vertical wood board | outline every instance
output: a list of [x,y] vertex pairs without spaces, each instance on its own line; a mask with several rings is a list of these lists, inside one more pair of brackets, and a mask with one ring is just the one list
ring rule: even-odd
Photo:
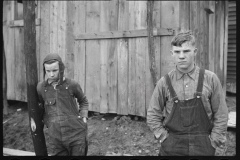
[[[87,40],[86,43],[86,94],[88,98],[89,102],[89,110],[99,112],[100,110],[100,60],[100,56],[99,52],[100,48],[100,44],[99,40]],[[86,32],[90,32],[99,31],[100,19],[100,2],[98,1],[89,1],[88,0],[86,10],[87,8],[86,17],[86,28]]]
[[40,4],[41,12],[40,16],[41,20],[40,33],[40,38],[39,42],[40,50],[39,55],[36,57],[39,57],[39,76],[39,80],[41,81],[45,80],[43,78],[43,61],[46,55],[50,53],[50,10],[51,2],[47,1],[41,1]]
[[[57,1],[50,1],[50,53],[58,53],[58,14],[57,16],[58,12],[58,4],[61,2]],[[65,57],[61,57],[62,59]]]
[[[124,115],[128,114],[127,109],[128,103],[127,105],[128,99],[128,54],[128,40],[125,38],[118,40],[118,85],[118,104],[117,113],[120,114]],[[128,19],[129,7],[128,4],[130,3],[125,0],[119,0],[119,4],[118,23],[118,30],[121,31],[128,30]]]
[[[179,26],[179,1],[161,1],[161,14],[160,12],[161,18],[161,28],[178,28]],[[164,36],[162,37],[161,38],[161,46],[160,44],[161,52],[161,75],[160,77],[164,76],[166,74],[170,71],[175,68],[175,65],[170,51],[171,49],[171,41],[173,37],[174,36]],[[178,31],[179,30],[176,30],[176,34]]]

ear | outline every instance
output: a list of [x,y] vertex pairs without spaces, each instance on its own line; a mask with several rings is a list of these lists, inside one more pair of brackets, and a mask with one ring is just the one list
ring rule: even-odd
[[173,50],[170,50],[170,51],[173,57]]
[[195,57],[197,54],[197,50],[199,49],[195,48],[194,51]]

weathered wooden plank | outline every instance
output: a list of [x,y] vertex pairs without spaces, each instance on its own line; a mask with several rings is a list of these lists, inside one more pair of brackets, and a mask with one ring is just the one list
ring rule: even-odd
[[[100,103],[100,54],[98,54],[98,53],[100,49],[100,45],[99,40],[90,40],[86,41],[86,94],[88,98],[89,102],[89,110],[99,112],[100,108],[99,109]],[[90,32],[99,31],[100,19],[100,2],[98,1],[89,1],[88,0],[86,10],[87,8],[86,21],[86,32]]]
[[39,80],[42,81],[43,79],[43,67],[42,62],[43,64],[43,59],[44,59],[46,55],[50,53],[50,6],[51,2],[49,1],[41,1],[40,6],[41,13],[40,17],[42,21],[41,20],[40,35],[40,39],[39,43],[40,47],[39,58]]
[[220,80],[223,86],[223,74],[222,76],[223,70],[223,36],[225,36],[221,33],[224,33],[224,24],[222,18],[224,13],[223,6],[222,2],[218,1],[220,2],[216,3],[216,10],[215,27],[216,25],[215,31],[216,37],[215,41],[216,53],[218,53],[219,54],[215,54],[215,62],[219,62],[218,63],[214,63],[215,72]]
[[223,73],[223,87],[224,95],[226,95],[227,85],[226,87],[227,79],[227,66],[228,50],[228,21],[229,23],[228,18],[228,1],[226,1],[224,5],[225,5],[224,8],[224,34],[223,53],[224,55],[223,60],[224,58],[223,63],[223,68],[224,66]]
[[[38,82],[40,79],[40,74],[39,69],[40,71],[40,65],[39,67],[40,63],[39,64],[40,60],[40,26],[36,26],[36,52],[37,62],[38,78]],[[40,12],[41,14],[40,9],[40,1],[35,1],[36,5],[37,5],[36,7],[37,13],[36,11],[36,16],[35,20],[36,18],[40,19]]]
[[[178,28],[179,24],[179,1],[161,1],[161,14],[160,12],[161,18],[161,28]],[[175,68],[175,65],[170,52],[171,48],[171,41],[173,37],[174,36],[164,36],[162,37],[161,38],[161,42],[160,46],[161,50],[161,75],[160,77],[164,76],[166,74],[170,71]],[[177,33],[180,31],[176,30],[176,34]]]
[[190,28],[189,19],[190,21],[190,1],[181,1],[179,4],[180,9],[179,10],[179,22],[181,30],[189,30]]
[[[146,110],[145,109],[146,104],[145,102],[146,98],[145,94],[146,88],[145,90],[146,84],[146,54],[148,54],[148,43],[147,38],[138,38],[136,41],[136,47],[137,45],[136,54],[136,100],[136,115],[140,116],[145,117]],[[147,1],[137,1],[135,6],[136,16],[136,28],[139,29],[146,29],[147,27],[147,20],[146,22],[147,16]]]
[[[7,76],[7,82],[8,80],[7,89],[7,99],[10,100],[15,100],[15,82],[16,78],[15,71],[15,65],[11,65],[14,63],[15,63],[15,52],[14,54],[15,47],[14,49],[15,43],[15,30],[12,28],[8,28],[8,40],[6,52]],[[13,20],[14,20],[15,14],[14,16],[14,12],[12,12],[12,7],[14,7],[14,5],[13,5],[9,7],[8,17],[8,21]],[[13,4],[13,1],[9,3],[9,5]]]
[[[68,65],[68,64],[66,60],[67,55],[66,50],[66,44],[67,40],[71,40],[69,39],[66,40],[66,32],[68,33],[67,35],[72,34],[70,30],[70,32],[67,32],[68,30],[66,29],[67,21],[66,17],[67,7],[66,5],[71,3],[69,1],[68,3],[65,1],[59,1],[57,5],[57,29],[56,27],[57,33],[57,52],[62,59],[62,60],[65,64],[65,73],[68,77],[68,70],[69,72]],[[66,54],[66,58],[65,56]]]
[[15,100],[23,101],[27,102],[27,88],[25,82],[26,84],[26,76],[22,76],[25,75],[26,75],[26,71],[24,49],[24,43],[23,38],[24,40],[24,35],[23,28],[15,28],[15,47],[14,45],[15,52],[14,57],[15,55],[15,73],[16,77],[15,82]]
[[[87,33],[82,33],[75,37],[77,38],[74,39],[78,40],[85,39],[105,39],[122,38],[130,38],[143,37],[147,37],[148,34],[147,29],[140,29],[136,30],[132,30],[116,31],[114,31],[99,32]],[[153,36],[161,36],[172,35],[174,34],[173,29],[169,28],[153,28]]]
[[74,38],[74,29],[76,24],[75,20],[75,16],[79,16],[75,13],[75,2],[73,1],[69,1],[63,3],[64,6],[63,11],[65,7],[67,9],[63,12],[65,12],[63,16],[64,18],[62,19],[66,22],[62,24],[65,26],[65,31],[63,28],[63,35],[65,32],[65,45],[66,45],[63,51],[65,56],[66,70],[67,74],[66,74],[69,78],[73,79],[74,77],[74,65],[75,61],[74,46],[75,39]]
[[[129,74],[128,79],[128,114],[135,115],[136,105],[136,81],[135,83],[136,77],[136,42],[136,38],[129,38],[128,40],[129,48],[128,46],[129,52],[129,65],[128,70]],[[136,23],[135,4],[137,2],[133,1],[129,1],[129,28],[130,30],[134,30],[136,28],[135,23]]]
[[[126,39],[122,39],[118,40],[118,104],[117,113],[123,115],[129,114],[128,113],[127,107],[128,105],[128,60],[128,40]],[[128,13],[129,9],[128,2],[125,0],[119,0],[119,5],[118,24],[118,29],[119,31],[128,30]]]
[[[150,73],[150,66],[148,54],[146,54],[146,110],[148,109],[150,100],[154,89],[154,86],[151,74]],[[161,66],[160,65],[160,41],[161,37],[154,37],[155,58],[155,62],[157,70],[157,74],[160,79],[160,70]],[[160,28],[160,8],[161,2],[159,1],[154,1],[153,16],[153,27],[158,28]],[[158,78],[157,82],[159,80]]]
[[2,45],[3,43],[2,50],[2,86],[3,102],[3,115],[7,115],[9,113],[8,108],[8,104],[9,106],[7,99],[7,83],[8,85],[7,79],[6,58],[6,54],[7,47],[6,49],[6,44],[8,41],[7,32],[8,34],[7,17],[8,7],[8,3],[5,1],[3,1],[3,13],[2,17],[3,23],[3,33],[2,31],[3,40]]
[[7,148],[3,148],[3,154],[6,156],[36,156],[35,152],[32,152],[19,150]]
[[146,78],[146,74],[145,72],[146,68],[145,64],[146,66],[145,60],[146,62],[146,54],[148,54],[147,45],[147,39],[145,38],[138,38],[136,42],[136,46],[138,46],[136,50],[137,50],[136,57],[136,95],[136,115],[140,116],[145,117],[145,101],[146,97],[145,96]]
[[[57,16],[58,10],[58,4],[61,2],[57,1],[50,1],[50,53],[58,53],[58,31],[57,33],[58,27],[58,14]],[[65,57],[60,57],[63,58]]]
[[[100,112],[103,113],[107,113],[108,111],[108,92],[107,71],[108,54],[108,45],[110,41],[108,40],[101,40],[100,43],[100,67],[101,77],[100,82],[101,80],[100,100]],[[109,29],[109,2],[105,1],[101,1],[100,20],[100,31],[108,31]]]
[[[118,64],[118,56],[117,49],[118,41],[117,39],[113,39],[109,42],[108,61],[107,67],[108,69],[107,77],[108,85],[108,99],[109,105],[108,112],[111,113],[117,113],[117,101],[118,103],[117,94],[117,78],[118,68],[117,70]],[[110,31],[114,31],[118,30],[118,14],[119,0],[113,0],[109,2],[109,10],[110,18],[109,27]]]
[[198,39],[197,39],[199,43],[198,53],[200,58],[200,67],[202,67],[206,69],[209,69],[208,50],[208,32],[209,28],[208,27],[209,23],[207,18],[208,14],[205,10],[205,8],[209,8],[206,5],[207,1],[202,1],[198,2],[200,3],[199,7],[200,11],[200,15],[199,30],[200,30]]
[[12,89],[11,88],[11,84],[9,87],[10,82],[11,78],[10,80],[11,71],[10,64],[12,63],[9,63],[11,58],[11,56],[9,56],[10,52],[10,33],[9,22],[11,19],[11,2],[9,1],[3,1],[3,36],[4,46],[6,62],[6,74],[7,78],[6,79],[8,87],[7,88],[7,99],[9,99],[11,95],[10,92],[14,90]]
[[[74,41],[74,55],[75,59],[74,64],[74,79],[78,81],[80,85],[84,92],[86,92],[85,81],[86,74],[85,71],[86,67],[85,64],[86,58],[85,44],[85,40],[82,40],[78,41]],[[86,22],[86,2],[84,1],[75,1],[75,6],[74,13],[76,14],[75,16],[74,35],[77,35],[81,33],[85,33],[86,29],[86,25],[87,24],[82,22]]]
[[200,15],[199,17],[200,12],[199,7],[199,1],[191,1],[190,4],[190,30],[192,30],[194,35],[196,39],[196,48],[198,49],[197,54],[195,60],[196,65],[200,66],[199,65],[200,54],[199,49],[200,51],[199,44],[199,39],[198,41],[200,29],[199,28],[199,24],[200,18],[199,20]]
[[[10,23],[10,27],[23,27],[24,26],[24,22],[22,18],[21,20],[11,20]],[[41,24],[41,19],[40,18],[36,18],[35,21],[36,26],[40,26]]]
[[[214,40],[215,34],[215,14],[210,14],[209,17],[209,51],[208,49],[209,55],[208,53],[209,62],[212,62],[210,63],[209,64],[209,70],[214,72],[214,65],[213,61],[214,62],[215,46],[215,38]],[[209,8],[213,8],[215,12],[215,1],[210,1],[209,4]]]

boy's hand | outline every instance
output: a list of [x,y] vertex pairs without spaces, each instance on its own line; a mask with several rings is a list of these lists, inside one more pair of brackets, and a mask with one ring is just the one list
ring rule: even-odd
[[87,123],[87,119],[88,118],[84,117],[83,118],[84,123]]
[[30,121],[31,125],[31,128],[34,133],[36,129],[36,125],[34,120],[33,119],[32,117],[31,119],[31,123]]

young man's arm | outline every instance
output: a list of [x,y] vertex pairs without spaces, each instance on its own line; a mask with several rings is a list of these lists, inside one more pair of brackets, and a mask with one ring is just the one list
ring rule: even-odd
[[157,139],[160,139],[160,141],[164,141],[167,135],[167,131],[163,126],[163,119],[164,121],[163,113],[164,107],[166,103],[165,95],[164,92],[165,92],[163,88],[164,84],[164,78],[162,77],[158,82],[155,88],[152,96],[150,102],[149,107],[147,113],[147,123],[150,128],[153,132],[154,134]]
[[76,81],[72,80],[73,84],[73,87],[72,87],[75,98],[77,98],[77,100],[79,104],[80,112],[80,116],[83,117],[88,118],[88,106],[89,106],[87,98],[84,94],[81,87],[80,86]]
[[228,108],[226,104],[225,98],[221,84],[216,74],[213,74],[212,79],[212,89],[213,89],[210,101],[211,101],[211,105],[213,114],[213,128],[210,137],[212,145],[218,150],[216,151],[220,150],[220,152],[223,152],[224,146],[224,145],[226,142],[227,127],[228,117]]

